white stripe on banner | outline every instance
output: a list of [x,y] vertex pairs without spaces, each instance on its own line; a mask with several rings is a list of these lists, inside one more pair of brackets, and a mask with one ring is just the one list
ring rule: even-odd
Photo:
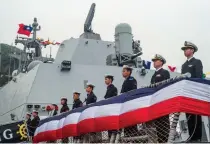
[[[121,114],[135,110],[140,108],[144,108],[158,103],[179,96],[188,97],[186,98],[191,98],[208,102],[210,102],[210,85],[195,82],[187,80],[183,80],[168,86],[162,89],[151,95],[131,100],[124,103],[111,104],[100,106],[94,106],[86,109],[80,113],[73,113],[62,119],[58,122],[57,120],[53,120],[42,125],[36,130],[36,134],[42,132],[49,130],[54,130],[70,124],[76,124],[81,121],[86,119],[102,117],[109,116],[117,116]],[[47,123],[53,123],[49,125],[51,126],[47,126]]]

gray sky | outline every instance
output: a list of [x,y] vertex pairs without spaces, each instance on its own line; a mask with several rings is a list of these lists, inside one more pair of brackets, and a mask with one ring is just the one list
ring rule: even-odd
[[[83,31],[83,25],[92,1],[96,3],[96,11],[93,23],[93,28],[94,32],[100,33],[103,40],[110,41],[114,41],[114,29],[117,24],[126,22],[130,24],[133,31],[134,39],[141,40],[141,45],[143,49],[143,54],[142,58],[149,60],[156,53],[163,55],[167,60],[167,64],[170,65],[180,67],[185,60],[183,53],[180,49],[186,39],[198,45],[199,51],[194,56],[202,60],[204,67],[204,72],[210,72],[210,64],[207,63],[210,58],[209,50],[210,48],[210,0],[1,0],[0,9],[0,20],[1,25],[0,30],[0,42],[11,44],[16,37],[19,23],[30,24],[33,22],[33,17],[37,17],[39,23],[42,27],[42,31],[38,33],[38,37],[48,39],[48,37],[53,40],[61,42],[66,39],[73,37],[77,38]],[[53,56],[55,57],[58,47],[54,45],[53,50]],[[49,48],[43,49],[43,55],[49,54]],[[22,47],[19,44],[18,47]]]

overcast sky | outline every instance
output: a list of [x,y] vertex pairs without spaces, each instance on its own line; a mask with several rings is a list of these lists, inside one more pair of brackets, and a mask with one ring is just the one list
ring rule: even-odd
[[[0,30],[0,42],[11,44],[16,37],[19,23],[32,24],[34,16],[38,18],[38,22],[42,27],[42,31],[38,32],[38,37],[58,41],[60,42],[71,37],[77,38],[83,31],[83,25],[92,2],[96,2],[96,10],[93,22],[93,28],[94,32],[100,33],[103,40],[110,41],[114,41],[114,29],[117,24],[122,23],[128,23],[131,25],[133,33],[135,39],[141,40],[141,46],[143,49],[143,58],[149,60],[156,53],[163,55],[167,60],[167,64],[170,65],[180,67],[185,60],[183,53],[180,49],[183,45],[185,40],[191,41],[197,45],[199,49],[195,56],[203,61],[204,68],[204,72],[210,71],[210,65],[208,62],[210,58],[210,0],[0,0],[0,21],[1,25]],[[59,46],[53,46],[53,57],[55,57],[58,47]],[[43,55],[49,54],[49,48],[43,49]],[[22,47],[19,44],[18,47]]]

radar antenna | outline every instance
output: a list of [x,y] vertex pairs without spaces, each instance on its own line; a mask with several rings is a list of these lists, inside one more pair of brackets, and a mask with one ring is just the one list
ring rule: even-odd
[[92,26],[92,22],[94,15],[95,11],[95,7],[96,5],[94,2],[91,6],[88,14],[84,25],[84,32],[89,32],[93,33],[91,26]]
[[97,40],[101,40],[101,38],[99,34],[93,32],[92,27],[92,21],[94,16],[96,4],[94,3],[93,2],[91,6],[88,14],[84,24],[84,33],[80,35],[80,38],[91,39]]

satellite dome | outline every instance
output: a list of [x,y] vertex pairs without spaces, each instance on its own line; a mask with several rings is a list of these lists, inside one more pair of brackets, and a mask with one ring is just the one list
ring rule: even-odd
[[132,31],[131,26],[129,24],[125,23],[122,23],[118,24],[115,28],[115,34],[122,33],[130,33],[131,35]]
[[17,76],[18,72],[18,70],[14,70],[12,73],[12,77],[13,77]]
[[34,61],[33,61],[28,65],[27,70],[29,71],[39,64],[44,62],[37,60],[36,60]]

